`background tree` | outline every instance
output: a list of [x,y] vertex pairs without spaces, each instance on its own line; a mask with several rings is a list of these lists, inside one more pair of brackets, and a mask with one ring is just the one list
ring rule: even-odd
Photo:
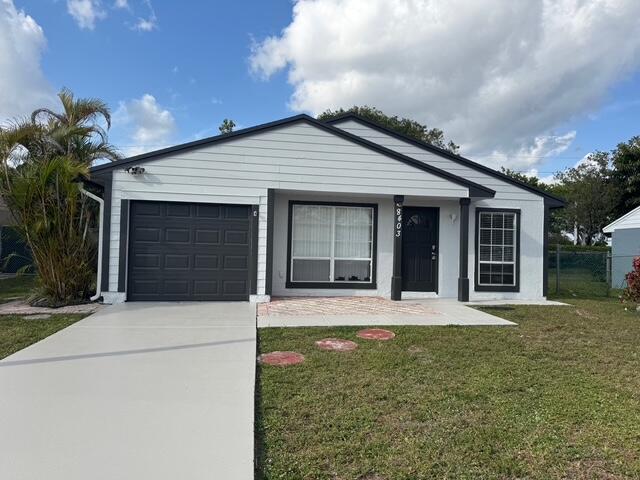
[[101,119],[108,130],[110,126],[110,112],[105,103],[96,99],[75,99],[72,93],[65,89],[58,94],[62,107],[60,112],[44,109],[35,110],[30,120],[24,120],[0,129],[0,193],[16,221],[16,230],[30,248],[38,275],[40,298],[50,305],[59,305],[81,301],[89,297],[94,277],[93,270],[96,250],[91,231],[97,226],[95,205],[81,193],[81,180],[89,178],[89,169],[96,159],[118,159],[117,151],[108,143],[105,129],[98,123]]
[[230,119],[225,118],[218,128],[221,134],[225,134],[230,133],[232,132],[236,125],[234,121]]
[[368,106],[354,106],[346,110],[342,108],[335,110],[328,110],[318,115],[318,119],[324,121],[338,117],[346,113],[354,113],[365,118],[384,126],[394,131],[408,136],[415,139],[426,142],[438,147],[457,153],[459,146],[452,142],[445,139],[444,132],[437,128],[430,128],[414,120],[400,117],[387,115],[377,108]]
[[618,144],[616,149],[612,151],[611,156],[613,168],[613,180],[616,188],[619,193],[619,200],[616,206],[614,214],[616,218],[625,214],[640,204],[640,136],[634,136],[628,142]]
[[553,193],[565,199],[567,203],[566,207],[557,213],[558,222],[563,231],[577,233],[577,241],[590,246],[600,239],[602,230],[613,218],[613,212],[618,202],[619,196],[613,178],[613,172],[610,167],[610,155],[606,152],[597,152],[590,155],[587,160],[576,167],[567,169],[555,175],[557,183],[553,188]]
[[529,175],[522,173],[503,167],[501,167],[501,172],[508,176],[533,187],[552,194],[553,186],[550,185],[544,182],[535,175]]

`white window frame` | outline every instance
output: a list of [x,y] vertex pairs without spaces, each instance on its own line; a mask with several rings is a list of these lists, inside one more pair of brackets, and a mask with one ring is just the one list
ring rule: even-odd
[[[519,268],[519,243],[520,211],[506,209],[481,209],[478,213],[477,217],[476,239],[478,247],[477,250],[476,267],[477,271],[476,280],[476,286],[483,288],[494,288],[498,289],[502,288],[517,289],[519,284],[518,274]],[[481,280],[481,272],[480,267],[482,264],[495,265],[513,265],[513,283],[483,283]],[[481,260],[480,253],[483,247],[490,247],[513,247],[513,261],[505,261]],[[481,243],[481,234],[482,230],[503,230],[503,240],[501,244],[486,244]],[[493,227],[493,214],[509,215],[513,215],[513,229],[497,228]],[[505,245],[504,238],[504,232],[513,230],[513,244]],[[491,215],[491,228],[483,228],[481,219],[483,215]]]
[[[372,285],[374,282],[375,238],[376,208],[372,205],[358,205],[333,203],[329,204],[320,202],[316,203],[311,203],[301,202],[292,204],[290,233],[291,243],[290,242],[289,277],[288,279],[291,284],[314,284],[323,283],[337,285]],[[293,234],[295,230],[295,209],[298,207],[322,207],[331,209],[331,237],[330,256],[326,257],[318,257],[294,256],[294,241]],[[336,231],[336,208],[367,209],[371,211],[370,240],[369,257],[335,257]],[[324,281],[318,280],[294,280],[294,260],[329,260],[329,279]],[[335,260],[342,261],[369,261],[369,281],[335,280]]]

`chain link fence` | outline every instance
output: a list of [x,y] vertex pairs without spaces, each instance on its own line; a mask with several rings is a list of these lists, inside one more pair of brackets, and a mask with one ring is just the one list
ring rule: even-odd
[[0,272],[7,274],[14,274],[18,272],[22,272],[31,268],[32,264],[32,257],[29,248],[21,239],[15,230],[8,226],[0,226]]
[[[624,275],[619,273],[630,271],[633,257],[613,257],[610,251],[604,250],[596,250],[578,249],[561,245],[551,246],[548,254],[549,294],[564,297],[605,297],[618,294],[619,290],[625,287],[624,282]],[[613,265],[615,265],[616,275],[613,275]]]

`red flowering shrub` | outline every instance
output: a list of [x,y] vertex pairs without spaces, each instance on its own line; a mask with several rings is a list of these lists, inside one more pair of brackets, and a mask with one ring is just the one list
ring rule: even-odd
[[640,303],[640,257],[635,257],[633,261],[633,270],[625,275],[625,279],[627,285],[623,293],[623,299],[635,302]]

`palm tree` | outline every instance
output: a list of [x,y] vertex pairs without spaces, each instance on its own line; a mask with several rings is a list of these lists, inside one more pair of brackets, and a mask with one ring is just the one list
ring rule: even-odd
[[86,299],[90,294],[93,278],[93,265],[95,261],[95,241],[91,233],[96,224],[95,208],[81,193],[79,180],[88,179],[91,165],[98,159],[116,160],[119,152],[108,142],[106,131],[98,122],[103,121],[109,130],[111,122],[109,109],[105,103],[96,99],[76,99],[69,90],[63,89],[58,96],[62,104],[61,113],[44,108],[34,111],[30,120],[24,120],[0,129],[0,193],[17,222],[16,229],[31,249],[35,267],[39,276],[39,297],[54,305],[77,302]]

